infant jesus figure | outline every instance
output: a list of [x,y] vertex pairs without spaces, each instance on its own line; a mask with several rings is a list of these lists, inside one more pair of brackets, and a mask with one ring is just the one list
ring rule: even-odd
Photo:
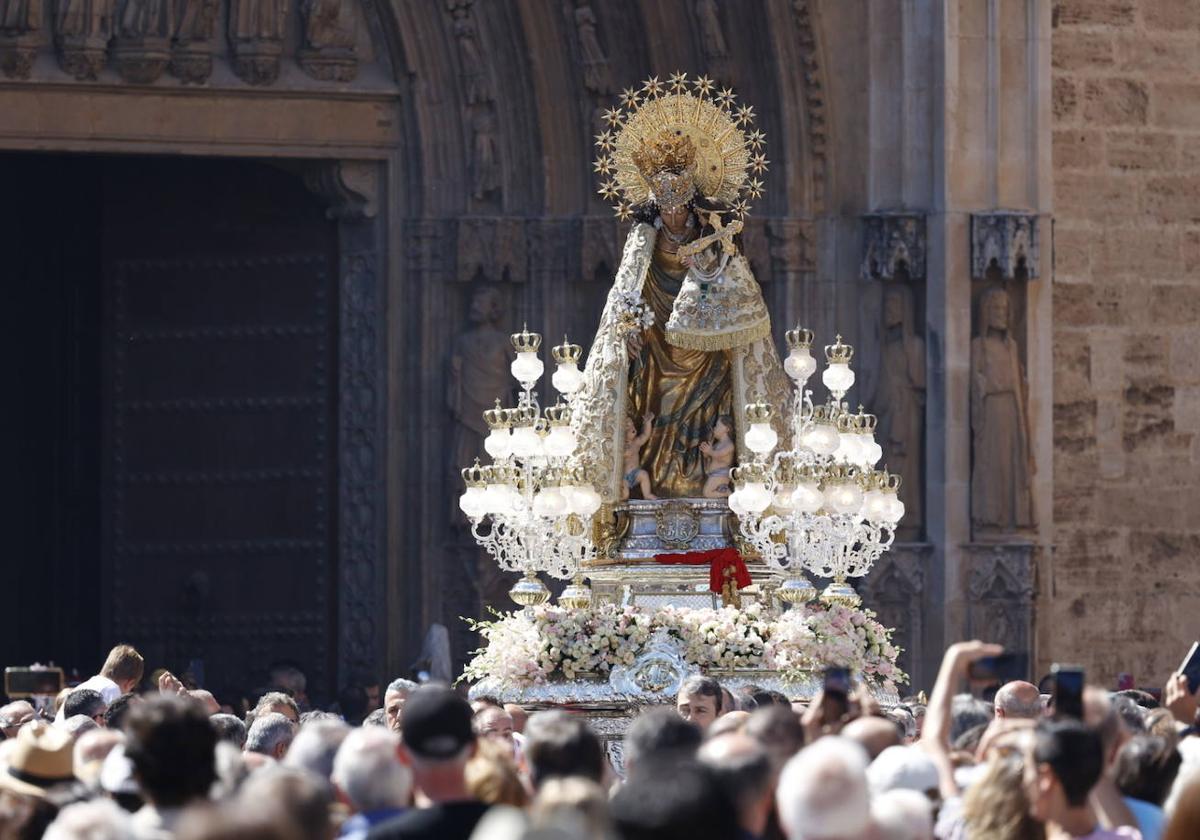
[[699,449],[703,457],[706,480],[701,493],[704,498],[725,498],[731,496],[730,471],[734,460],[736,449],[732,436],[732,418],[723,414],[714,421],[712,429],[712,440],[700,443]]
[[626,417],[625,424],[623,464],[624,476],[621,486],[621,500],[627,500],[630,496],[631,490],[636,487],[640,489],[643,499],[652,500],[658,497],[652,493],[649,473],[640,465],[640,451],[650,438],[654,416],[648,412],[643,418],[643,428],[639,436],[632,417]]

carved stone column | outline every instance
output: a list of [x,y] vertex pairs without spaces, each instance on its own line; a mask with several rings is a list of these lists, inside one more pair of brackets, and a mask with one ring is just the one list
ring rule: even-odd
[[1009,652],[1030,652],[1032,647],[1034,613],[1033,598],[1036,581],[1034,556],[1035,546],[1030,543],[1012,543],[1004,545],[974,544],[964,546],[966,556],[967,616],[967,638],[976,638],[1001,644]]
[[386,504],[387,396],[386,353],[387,327],[384,220],[378,213],[384,170],[381,164],[362,161],[336,161],[314,164],[304,173],[307,186],[328,201],[327,215],[339,222],[338,476],[338,669],[340,686],[358,671],[377,675],[383,660],[386,625]]
[[903,544],[897,543],[879,559],[859,590],[865,605],[874,610],[883,624],[894,629],[893,643],[902,650],[898,662],[910,679],[909,687],[914,690],[930,685],[934,675],[925,673],[923,662],[925,651],[924,639],[927,629],[927,620],[925,603],[926,585],[933,548],[927,544]]

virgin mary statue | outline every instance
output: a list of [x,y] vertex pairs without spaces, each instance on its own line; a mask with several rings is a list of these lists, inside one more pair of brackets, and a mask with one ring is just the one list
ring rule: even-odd
[[[706,77],[691,83],[678,73],[665,86],[653,78],[637,93],[626,91],[622,107],[605,113],[611,128],[599,136],[600,155],[595,167],[606,179],[600,194],[618,201],[618,215],[633,222],[571,412],[580,446],[601,496],[610,504],[624,497],[622,482],[637,495],[637,473],[645,469],[655,497],[701,497],[707,473],[728,469],[729,457],[711,457],[726,434],[733,441],[735,462],[744,454],[744,405],[760,395],[782,406],[790,393],[772,338],[770,321],[759,287],[738,245],[748,197],[758,197],[763,185],[755,176],[765,170],[761,132],[745,130],[753,117],[750,107],[733,109],[733,91],[716,93]],[[779,423],[775,431],[785,440],[785,429]]]

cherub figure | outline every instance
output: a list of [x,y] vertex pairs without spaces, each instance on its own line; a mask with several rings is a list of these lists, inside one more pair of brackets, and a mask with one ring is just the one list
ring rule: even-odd
[[730,472],[736,452],[736,447],[732,437],[732,419],[726,415],[721,415],[714,421],[711,433],[713,440],[701,442],[699,448],[703,457],[706,480],[701,493],[704,498],[724,498],[731,495]]
[[621,486],[621,500],[627,500],[630,496],[631,490],[635,487],[639,488],[643,499],[652,500],[658,498],[652,493],[649,473],[640,465],[640,453],[642,448],[650,438],[654,415],[648,412],[643,418],[642,434],[638,434],[633,418],[627,416],[625,421],[624,448],[624,479]]

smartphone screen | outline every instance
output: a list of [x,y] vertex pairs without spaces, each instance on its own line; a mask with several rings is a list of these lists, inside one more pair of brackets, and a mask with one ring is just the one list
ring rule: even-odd
[[1028,679],[1028,655],[1023,653],[1006,653],[995,656],[981,658],[970,663],[968,667],[968,676],[970,680],[1002,685],[1009,682]]
[[1200,641],[1193,643],[1178,672],[1188,678],[1188,691],[1194,695],[1200,688]]
[[1083,693],[1085,681],[1083,668],[1076,666],[1055,664],[1052,669],[1055,680],[1053,699],[1055,715],[1059,717],[1068,717],[1078,719],[1083,719]]
[[5,669],[5,694],[11,698],[35,695],[55,695],[63,688],[64,682],[63,672],[60,668],[36,669],[21,667],[10,667]]
[[850,674],[849,669],[838,667],[826,668],[824,683],[824,716],[827,721],[835,721],[840,719],[849,712]]

